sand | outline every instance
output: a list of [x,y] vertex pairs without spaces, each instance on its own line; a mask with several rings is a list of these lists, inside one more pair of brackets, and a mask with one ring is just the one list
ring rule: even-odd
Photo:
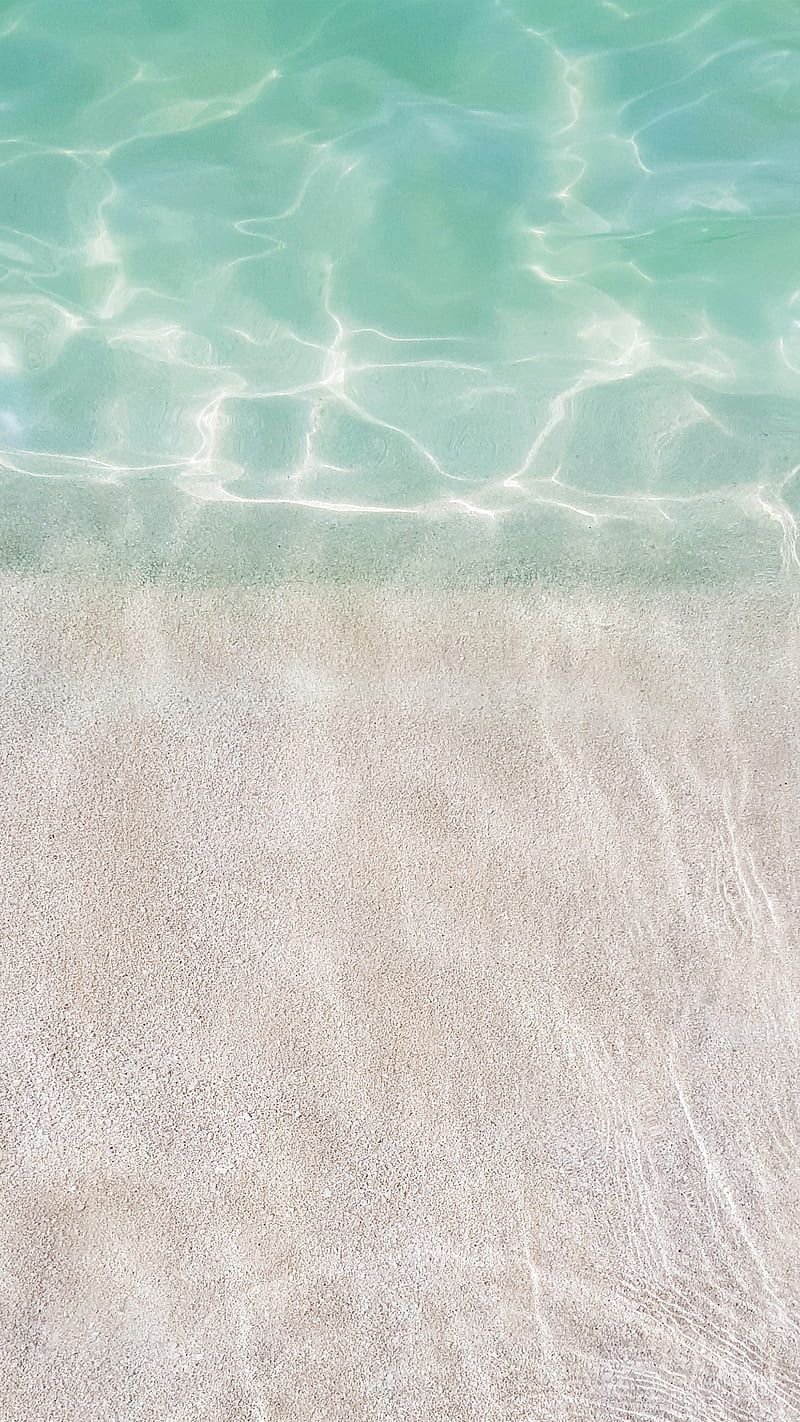
[[472,1422],[719,1422],[793,1419],[800,1414],[797,870],[800,790],[797,720],[800,654],[794,605],[784,596],[560,597],[534,592],[403,594],[343,587],[199,592],[6,577],[2,585],[0,930],[3,938],[1,1348],[3,1422]]

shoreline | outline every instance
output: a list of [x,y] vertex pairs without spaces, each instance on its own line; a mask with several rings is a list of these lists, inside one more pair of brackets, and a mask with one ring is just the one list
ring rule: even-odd
[[795,513],[777,494],[766,500],[752,487],[678,502],[669,515],[645,498],[623,517],[585,516],[572,509],[533,500],[517,512],[490,518],[432,509],[416,517],[345,513],[322,509],[196,498],[181,488],[149,478],[125,485],[5,475],[0,483],[0,571],[20,577],[48,575],[110,582],[173,585],[189,588],[280,587],[290,582],[338,587],[354,583],[410,590],[455,591],[540,588],[564,593],[633,594],[643,590],[746,589],[796,584],[800,574]]

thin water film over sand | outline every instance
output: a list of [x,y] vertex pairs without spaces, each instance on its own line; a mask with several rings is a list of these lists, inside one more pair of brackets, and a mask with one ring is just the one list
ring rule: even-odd
[[4,1417],[248,1422],[252,1419],[632,1419],[792,1422],[800,1406],[798,1370],[797,689],[800,658],[793,607],[774,598],[653,602],[547,597],[285,589],[249,594],[44,588],[36,581],[3,589],[12,636],[3,649],[3,816],[4,1058]]

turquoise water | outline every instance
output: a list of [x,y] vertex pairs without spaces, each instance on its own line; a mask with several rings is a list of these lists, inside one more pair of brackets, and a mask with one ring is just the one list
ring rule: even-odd
[[399,558],[424,543],[433,558],[476,548],[517,568],[549,564],[699,567],[705,573],[798,565],[800,314],[800,10],[788,0],[711,4],[544,0],[233,0],[227,8],[204,0],[37,0],[3,8],[0,26],[0,428],[5,562],[56,565],[80,536],[113,545],[114,557],[213,564],[219,575],[278,556],[362,558],[380,544]]

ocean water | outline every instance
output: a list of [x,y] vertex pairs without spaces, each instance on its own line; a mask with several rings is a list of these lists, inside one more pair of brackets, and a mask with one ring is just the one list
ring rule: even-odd
[[800,637],[800,0],[23,0],[0,13],[0,1422],[798,1422],[800,886]]
[[635,0],[234,0],[226,7],[203,0],[37,0],[3,7],[0,29],[0,442],[3,561],[17,567],[64,566],[90,543],[110,564],[227,578],[289,563],[302,571],[447,563],[516,575],[747,578],[798,568],[800,317],[800,11],[788,0],[650,4]]

